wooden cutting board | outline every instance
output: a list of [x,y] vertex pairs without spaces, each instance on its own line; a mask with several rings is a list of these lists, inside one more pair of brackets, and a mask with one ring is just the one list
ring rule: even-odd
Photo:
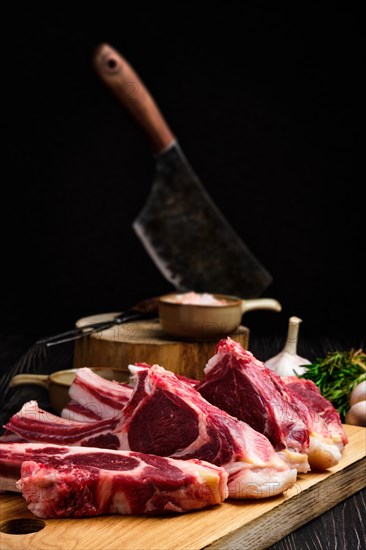
[[[207,548],[211,550],[244,548],[248,550],[262,550],[273,544],[296,529],[366,486],[366,428],[346,425],[345,429],[350,439],[340,463],[325,473],[311,473],[299,475],[295,486],[282,495],[260,501],[240,501],[228,500],[214,508],[170,517],[110,516],[80,519],[38,520],[27,509],[23,497],[13,494],[0,495],[0,549],[65,550],[119,550],[179,550],[183,549],[196,550]],[[29,534],[10,534],[3,531],[41,527],[43,523],[45,528]]]
[[[177,374],[201,380],[203,376],[203,369],[207,362],[214,354],[217,340],[210,342],[194,342],[180,341],[171,337],[162,330],[158,318],[153,320],[137,321],[114,326],[108,330],[102,331],[76,341],[74,359],[74,368],[87,367],[104,367],[125,370],[128,376],[128,365],[137,362],[146,362],[150,364],[157,364]],[[230,337],[239,342],[244,348],[248,349],[249,329],[241,325]],[[109,313],[80,319],[75,326],[84,326],[93,322],[106,321],[114,317],[117,313]]]

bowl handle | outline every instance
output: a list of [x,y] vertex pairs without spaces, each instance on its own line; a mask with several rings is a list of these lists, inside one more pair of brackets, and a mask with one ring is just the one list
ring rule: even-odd
[[241,305],[242,313],[246,313],[248,311],[262,309],[266,309],[276,311],[278,312],[282,310],[282,306],[277,300],[269,298],[259,298],[257,299],[253,299],[243,300]]
[[30,384],[34,385],[38,385],[48,389],[49,385],[49,375],[33,374],[18,374],[13,377],[10,382],[9,387],[12,387],[22,385]]

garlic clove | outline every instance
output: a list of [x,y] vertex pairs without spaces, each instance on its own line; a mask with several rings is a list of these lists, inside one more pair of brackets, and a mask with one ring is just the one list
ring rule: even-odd
[[301,319],[293,315],[289,320],[287,339],[283,350],[275,356],[267,360],[264,364],[269,368],[281,376],[291,376],[304,374],[307,370],[306,365],[312,363],[307,359],[302,357],[297,354],[297,346],[299,329],[299,325],[302,321]]

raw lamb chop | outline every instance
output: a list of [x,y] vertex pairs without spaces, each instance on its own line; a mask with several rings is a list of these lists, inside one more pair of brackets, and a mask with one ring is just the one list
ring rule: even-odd
[[133,367],[137,383],[131,398],[122,411],[122,419],[112,418],[87,424],[69,421],[46,413],[37,407],[35,402],[26,403],[20,412],[11,418],[6,428],[31,441],[129,450],[183,459],[200,459],[225,468],[229,475],[229,495],[233,498],[261,498],[281,493],[293,485],[296,479],[296,470],[290,468],[276,453],[267,438],[247,425],[207,402],[190,384],[179,379],[172,373],[156,365],[149,368],[138,366]]
[[[214,356],[209,361],[205,368],[205,377],[196,388],[206,399],[246,422],[266,435],[281,454],[291,463],[300,455],[308,454],[308,462],[312,468],[326,469],[337,464],[341,458],[341,450],[348,439],[341,425],[338,413],[331,404],[322,397],[314,384],[316,395],[313,399],[303,397],[309,393],[310,386],[305,384],[296,377],[289,377],[288,384],[284,384],[287,377],[281,377],[257,360],[239,344],[228,338],[219,342]],[[298,471],[306,471],[305,463],[298,466]],[[303,392],[302,397],[294,390],[300,386]]]
[[309,459],[312,468],[325,469],[337,464],[341,458],[345,446],[348,442],[348,438],[342,425],[339,413],[329,401],[322,396],[318,387],[310,380],[299,378],[295,376],[288,376],[286,377],[281,377],[281,382],[289,394],[292,402],[304,407],[307,411],[307,416],[306,421],[309,431],[310,438]]
[[97,448],[49,446],[28,444],[12,444],[0,446],[0,465],[3,475],[7,468],[14,479],[14,472],[18,474],[21,466],[21,478],[16,484],[17,490],[21,491],[28,504],[28,508],[38,517],[49,518],[94,516],[108,514],[157,514],[185,512],[221,503],[227,498],[227,474],[224,469],[199,460],[185,461],[126,451],[108,451]]
[[289,464],[300,472],[307,472],[310,468],[308,461],[309,439],[307,427],[299,414],[291,406],[276,387],[263,363],[254,358],[253,354],[242,347],[239,343],[228,338],[220,341],[216,348],[216,353],[208,362],[204,370],[205,376],[196,387],[197,391],[208,401],[248,424],[268,437],[274,447]]

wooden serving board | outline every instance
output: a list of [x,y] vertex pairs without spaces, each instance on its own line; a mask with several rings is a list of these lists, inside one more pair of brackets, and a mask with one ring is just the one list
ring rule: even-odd
[[[366,428],[345,425],[349,440],[340,463],[325,473],[311,473],[299,475],[295,486],[282,495],[260,501],[237,501],[231,500],[210,509],[168,517],[119,516],[115,515],[83,519],[37,520],[27,509],[22,496],[8,493],[0,496],[0,549],[5,550],[17,549],[48,550],[115,550],[120,547],[126,550],[198,550],[203,548],[212,550],[244,548],[248,550],[259,550],[267,548],[302,525],[313,519],[366,486]],[[27,528],[26,521],[33,523],[34,528],[40,520],[46,525],[38,532],[26,534],[10,534],[3,531]]]
[[[172,338],[162,330],[158,318],[153,320],[137,321],[114,326],[109,329],[96,333],[89,337],[82,338],[75,343],[74,368],[87,367],[102,367],[125,370],[128,374],[128,365],[137,362],[146,362],[152,364],[158,364],[166,369],[178,374],[197,379],[201,379],[203,375],[203,369],[207,362],[214,354],[217,341],[203,342],[182,341]],[[249,329],[241,325],[230,337],[239,342],[244,348],[248,350]],[[106,321],[114,317],[117,313],[110,313],[81,319],[75,324],[79,327],[92,322]]]

